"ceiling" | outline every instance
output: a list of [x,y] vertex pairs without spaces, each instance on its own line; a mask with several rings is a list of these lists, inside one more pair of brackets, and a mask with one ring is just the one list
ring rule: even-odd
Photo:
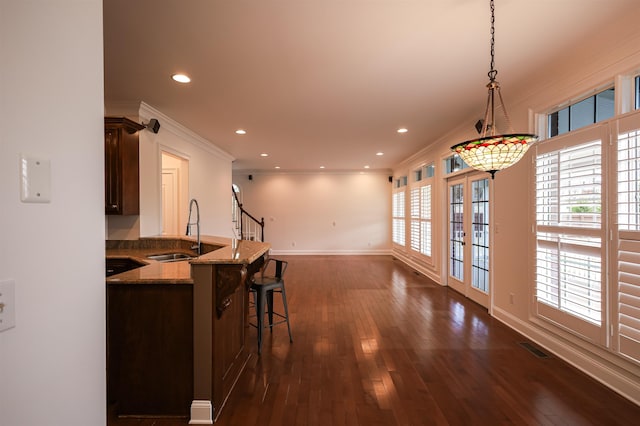
[[[105,104],[145,102],[235,157],[234,170],[316,170],[323,165],[329,170],[389,169],[462,124],[471,128],[484,113],[489,67],[490,17],[489,0],[199,0],[179,1],[157,0],[104,0]],[[639,7],[636,0],[496,0],[496,67],[506,100],[539,68],[618,15]],[[169,77],[176,72],[187,73],[193,81],[186,86],[176,83]],[[236,129],[245,129],[246,135],[235,135]],[[404,135],[395,131],[402,127],[409,129]]]

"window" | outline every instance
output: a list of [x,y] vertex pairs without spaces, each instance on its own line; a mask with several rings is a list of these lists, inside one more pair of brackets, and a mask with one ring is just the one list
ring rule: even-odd
[[431,256],[431,237],[432,233],[431,214],[431,185],[425,185],[411,189],[411,248],[414,250],[427,256]]
[[432,185],[432,178],[434,174],[434,164],[424,165],[414,171],[414,175],[415,179],[410,192],[410,246],[412,250],[427,256],[431,256],[432,235],[432,228],[431,207],[432,199],[431,195]]
[[[640,364],[640,74],[621,79],[618,94],[621,105],[631,98],[628,107],[622,106],[619,117],[610,118],[613,114],[613,89],[601,92],[581,103],[547,115],[551,138],[536,145],[533,177],[535,200],[535,247],[536,257],[534,273],[535,314],[551,329],[559,326],[635,364]],[[572,131],[572,114],[592,115],[594,122],[578,121],[584,128]],[[557,134],[552,126],[557,125]]]
[[601,129],[559,138],[539,149],[535,159],[536,229],[536,243],[535,294],[538,314],[595,341],[600,341],[603,320],[604,288],[602,216],[602,167],[603,159],[601,138],[597,137]]
[[434,177],[435,173],[435,166],[432,162],[431,164],[427,165],[422,168],[423,172],[423,176],[426,178],[430,178]]
[[407,186],[407,180],[408,182],[407,176],[403,176],[394,180],[394,187],[396,188],[400,188],[406,186]]
[[433,177],[435,173],[435,167],[433,163],[430,164],[422,167],[414,171],[414,182],[419,182],[425,179]]
[[393,192],[392,201],[392,241],[397,244],[403,246],[405,245],[405,192],[403,191]]
[[469,167],[457,154],[453,154],[444,160],[445,166],[445,173],[450,174],[464,169]]
[[570,105],[558,111],[548,114],[548,136],[549,138],[567,133],[610,118],[614,116],[614,110],[615,106],[614,99],[615,93],[614,88],[609,88],[592,96]]

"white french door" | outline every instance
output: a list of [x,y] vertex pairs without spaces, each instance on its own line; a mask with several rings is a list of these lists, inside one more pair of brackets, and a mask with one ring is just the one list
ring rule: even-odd
[[466,177],[452,179],[448,181],[448,285],[465,296],[488,308],[489,302],[490,281],[489,260],[490,249],[489,214],[490,208],[489,187],[490,183],[487,175],[474,174]]

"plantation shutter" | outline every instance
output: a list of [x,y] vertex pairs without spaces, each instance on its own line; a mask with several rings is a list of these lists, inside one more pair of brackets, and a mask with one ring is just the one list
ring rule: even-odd
[[636,361],[640,361],[640,179],[640,117],[637,113],[618,120],[617,149],[617,240],[617,307],[618,312],[617,343],[619,353]]
[[405,191],[401,191],[393,193],[392,204],[393,216],[392,239],[394,243],[404,246],[405,244]]
[[420,209],[420,187],[412,189],[410,194],[411,226],[410,239],[411,249],[416,251],[420,251],[420,216],[421,218]]
[[578,131],[551,139],[537,148],[535,163],[536,241],[536,314],[597,343],[603,343],[605,338],[602,326],[604,319],[604,260],[602,214],[602,176],[603,172],[602,125],[585,131]]
[[426,185],[421,188],[421,217],[422,221],[421,226],[421,243],[420,252],[428,256],[431,256],[432,233],[431,228],[431,185]]

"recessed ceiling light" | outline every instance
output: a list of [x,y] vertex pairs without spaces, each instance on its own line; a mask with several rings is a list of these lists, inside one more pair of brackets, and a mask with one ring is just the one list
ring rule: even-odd
[[172,79],[177,82],[182,83],[188,83],[192,80],[187,75],[183,74],[174,74],[173,76],[172,74]]
[[280,169],[280,166],[276,166],[273,168],[277,169]]
[[246,131],[242,129],[239,129],[234,132],[239,135],[243,135],[246,134]]
[[399,128],[397,131],[397,133],[407,133],[408,131],[408,129],[404,128]]
[[261,153],[260,156],[263,157],[268,157],[268,154],[266,153]]
[[376,155],[378,156],[382,156],[385,154],[382,152],[377,152]]
[[369,169],[371,167],[369,165],[365,165],[364,167],[365,169]]
[[318,168],[323,169],[325,168],[325,166],[321,166]]

